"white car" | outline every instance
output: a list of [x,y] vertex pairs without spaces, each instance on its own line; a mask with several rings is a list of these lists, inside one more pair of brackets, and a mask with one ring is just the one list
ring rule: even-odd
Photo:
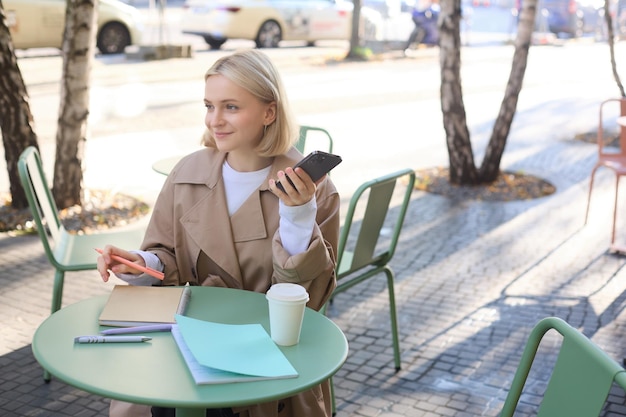
[[[304,41],[311,45],[320,40],[348,40],[350,36],[353,5],[350,1],[340,0],[188,0],[184,6],[186,10],[181,20],[182,33],[202,36],[211,48],[218,49],[229,39],[240,39],[253,40],[259,48],[277,47],[280,41]],[[371,25],[377,25],[382,18],[379,12],[371,8],[363,7],[361,11],[363,33],[372,33],[376,31]]]
[[[15,49],[43,48],[61,48],[62,44],[65,22],[66,0],[3,0],[4,8]],[[98,10],[98,22],[96,44],[99,51],[104,54],[123,53],[126,46],[139,44],[141,39],[142,21],[138,9],[116,0],[100,0]]]

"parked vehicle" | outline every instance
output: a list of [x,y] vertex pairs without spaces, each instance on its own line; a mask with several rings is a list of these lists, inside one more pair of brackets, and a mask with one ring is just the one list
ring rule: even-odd
[[[537,8],[535,30],[539,32],[550,32],[559,36],[564,35],[575,38],[583,35],[584,22],[583,21],[583,13],[579,8],[576,0],[539,0]],[[516,0],[516,7],[514,10],[518,17],[521,9],[521,0]]]
[[[604,15],[604,0],[539,0],[535,30],[573,37],[577,37],[589,34],[593,35],[596,40],[606,40],[608,32]],[[626,39],[626,0],[610,0],[609,7],[613,19],[614,33],[618,38]],[[520,0],[516,0],[516,6],[513,10],[514,14],[519,15]]]
[[[626,39],[626,0],[610,0],[609,9],[611,13],[614,35],[619,39]],[[603,6],[599,11],[599,20],[601,25],[596,32],[597,39],[602,40],[607,40],[608,34],[604,13],[605,14]]]
[[[278,46],[281,41],[304,41],[311,45],[320,40],[346,40],[350,38],[353,3],[343,0],[188,0],[184,6],[186,10],[181,20],[182,33],[201,36],[212,49],[218,49],[229,39],[245,39],[254,41],[259,48],[273,48]],[[381,19],[378,12],[370,8],[362,7],[361,12],[364,32],[371,31],[371,25]]]
[[[15,49],[46,48],[61,48],[62,44],[65,22],[66,0],[2,0]],[[96,45],[101,54],[108,54],[123,53],[126,46],[140,44],[142,28],[141,17],[137,9],[117,0],[99,0]]]
[[577,5],[578,9],[581,13],[583,26],[582,31],[585,34],[597,34],[604,22],[603,18],[604,10],[603,12],[604,0],[578,0]]

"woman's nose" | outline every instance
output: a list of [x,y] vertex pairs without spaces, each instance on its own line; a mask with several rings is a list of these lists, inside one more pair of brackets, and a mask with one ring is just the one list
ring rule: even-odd
[[223,122],[222,114],[223,113],[218,110],[216,110],[211,113],[207,115],[207,124],[211,126],[218,126],[222,124]]

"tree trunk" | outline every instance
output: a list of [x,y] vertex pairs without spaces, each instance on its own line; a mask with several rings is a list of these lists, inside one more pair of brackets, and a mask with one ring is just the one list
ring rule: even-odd
[[492,182],[496,180],[500,171],[500,164],[515,113],[527,65],[529,49],[531,44],[536,12],[537,0],[523,0],[515,43],[515,49],[512,66],[505,93],[495,125],[479,171],[480,182]]
[[351,26],[350,43],[347,58],[361,58],[362,54],[360,51],[360,43],[359,28],[361,5],[361,0],[353,0],[352,24]]
[[11,206],[16,209],[22,209],[28,207],[28,203],[19,179],[17,164],[20,154],[29,146],[34,146],[38,148],[37,137],[33,128],[33,118],[29,105],[28,93],[19,69],[12,42],[2,1],[0,0],[0,127],[2,134],[3,143],[12,199]]
[[607,26],[608,46],[609,44],[610,57],[612,72],[618,88],[620,92],[621,97],[626,97],[626,93],[618,72],[615,57],[614,48],[614,44],[615,34],[614,34],[612,18],[610,11],[610,0],[604,0],[604,8],[605,22]]
[[461,48],[460,34],[461,4],[460,0],[441,0],[441,10],[438,24],[439,30],[439,36],[441,79],[440,93],[444,127],[449,157],[450,176],[449,181],[454,184],[475,184],[478,180],[478,172],[475,166],[469,131],[467,127],[466,114],[463,99],[461,78],[460,74],[461,60],[460,54]]
[[53,187],[53,194],[58,207],[62,209],[75,205],[81,205],[83,175],[82,166],[82,160],[84,153],[84,146],[87,136],[87,126],[89,111],[90,72],[93,64],[95,49],[95,33],[98,0],[67,0],[65,29],[62,49],[63,57],[63,73],[60,94],[60,106],[56,139],[56,150]]
[[501,159],[516,110],[519,94],[522,87],[534,25],[537,0],[524,0],[515,45],[515,51],[510,75],[501,107],[487,148],[480,169],[476,168],[463,102],[460,69],[461,62],[460,55],[460,25],[461,13],[460,0],[442,0],[439,25],[441,76],[441,103],[449,157],[449,183],[464,185],[473,185],[492,182],[496,180],[500,171]]

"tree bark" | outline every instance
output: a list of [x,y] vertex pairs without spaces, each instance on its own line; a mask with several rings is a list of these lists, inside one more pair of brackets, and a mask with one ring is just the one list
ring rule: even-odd
[[536,13],[537,0],[523,0],[515,43],[515,48],[510,75],[507,84],[504,97],[479,171],[480,182],[492,182],[496,180],[499,174],[501,161],[515,113],[527,65],[529,49],[532,42],[532,37]]
[[449,181],[454,184],[474,184],[478,182],[478,172],[475,166],[469,131],[467,127],[466,114],[463,99],[461,78],[460,74],[461,60],[460,22],[461,18],[461,0],[441,0],[441,10],[438,24],[439,30],[439,36],[441,79],[440,93],[444,127],[449,158]]
[[605,22],[607,26],[607,32],[611,66],[613,75],[620,93],[621,97],[626,97],[626,93],[618,72],[617,67],[614,50],[614,44],[615,36],[613,28],[613,20],[610,11],[610,0],[604,0],[604,8]]
[[37,138],[33,126],[33,117],[30,109],[28,93],[19,68],[8,26],[7,17],[1,0],[0,1],[0,123],[11,194],[11,206],[16,209],[23,209],[28,207],[28,202],[20,182],[17,165],[20,154],[29,146],[38,147]]
[[89,107],[90,76],[95,52],[95,33],[98,0],[67,0],[65,31],[62,50],[63,58],[63,73],[60,94],[60,106],[56,139],[56,149],[53,188],[53,194],[57,205],[60,209],[82,204],[82,182],[83,178],[82,161],[84,153],[84,145],[87,138]]
[[473,185],[492,182],[496,180],[500,171],[501,160],[515,112],[525,73],[529,48],[531,44],[534,25],[537,0],[524,0],[515,44],[515,51],[510,74],[505,93],[497,119],[480,168],[476,168],[469,132],[467,127],[466,114],[463,101],[460,71],[461,61],[460,52],[461,48],[460,35],[461,6],[459,0],[442,0],[439,25],[441,77],[441,103],[449,157],[449,183],[464,185]]
[[360,33],[359,28],[361,5],[361,0],[353,0],[352,22],[351,29],[349,49],[347,56],[347,58],[362,58],[362,54],[360,51]]

